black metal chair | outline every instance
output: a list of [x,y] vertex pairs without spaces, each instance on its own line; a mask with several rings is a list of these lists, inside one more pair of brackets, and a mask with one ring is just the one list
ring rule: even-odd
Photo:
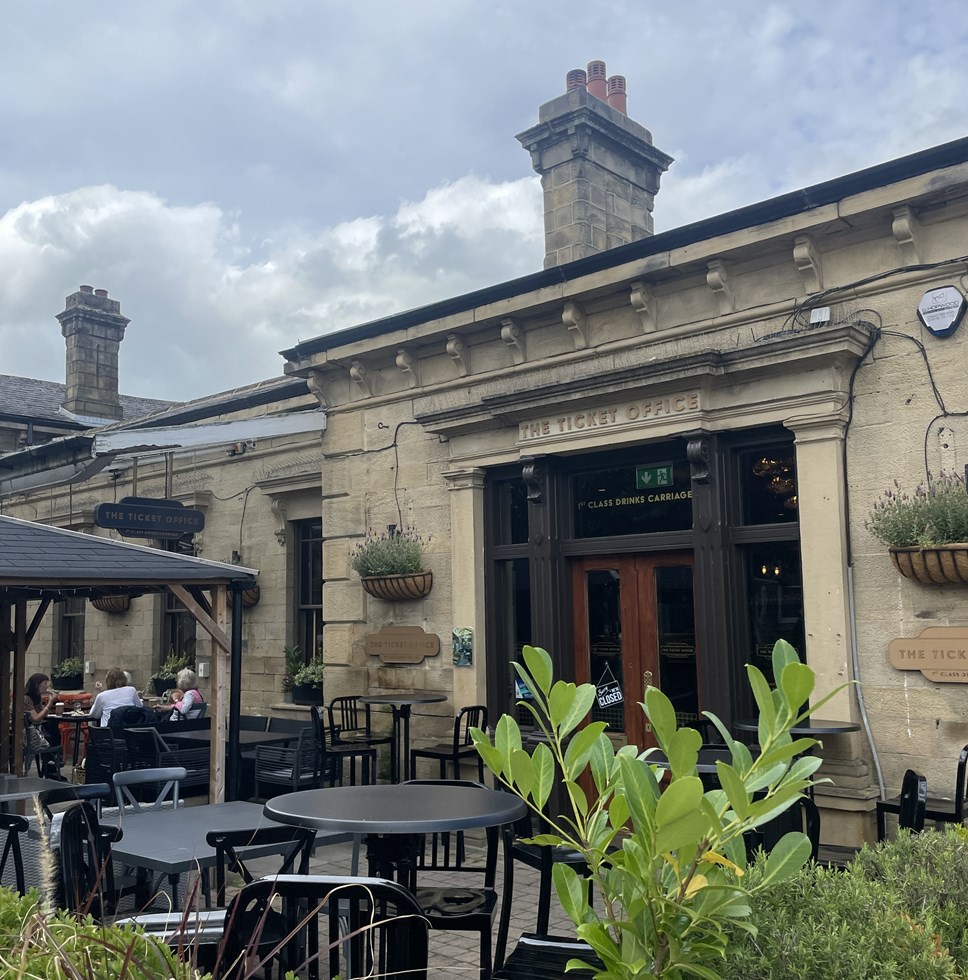
[[116,733],[109,728],[90,725],[88,731],[88,744],[85,760],[85,775],[87,783],[110,783],[115,772],[123,771],[128,767],[127,752],[121,733]]
[[290,969],[313,980],[318,980],[320,951],[329,947],[329,975],[353,977],[378,976],[383,980],[426,980],[428,963],[428,925],[414,897],[404,887],[384,879],[306,875],[283,875],[264,878],[245,885],[229,909],[224,939],[213,974],[217,980],[239,980],[253,968],[250,954],[261,949],[263,928],[272,899],[280,897],[292,940],[279,950],[280,969]]
[[768,853],[775,847],[782,837],[791,832],[804,832],[811,844],[811,859],[817,861],[819,853],[821,826],[820,812],[814,801],[806,796],[796,801],[785,811],[766,823],[744,835],[744,841],[748,857],[752,859],[756,851],[761,848]]
[[416,760],[420,758],[432,759],[438,761],[440,779],[447,779],[447,764],[451,763],[454,779],[461,779],[461,762],[465,759],[476,761],[478,773],[478,781],[483,783],[484,779],[483,761],[474,747],[470,732],[472,726],[486,731],[488,719],[487,707],[480,705],[462,707],[455,719],[452,741],[448,743],[442,743],[411,750],[411,771],[415,771]]
[[174,748],[167,743],[155,728],[126,728],[124,734],[129,769],[158,769],[172,767],[183,767],[187,772],[181,783],[181,792],[202,787],[208,793],[210,781],[210,747],[206,745],[195,748]]
[[304,728],[298,737],[294,747],[271,745],[257,745],[255,752],[255,796],[259,799],[268,799],[283,792],[291,792],[319,787],[320,781],[319,755],[312,728]]
[[504,846],[511,859],[505,861],[504,889],[506,897],[502,904],[495,950],[495,963],[501,964],[506,952],[513,896],[514,865],[517,861],[539,872],[539,886],[536,913],[536,935],[548,935],[553,885],[552,874],[553,866],[558,863],[569,864],[579,875],[587,876],[588,868],[583,856],[578,852],[567,847],[527,843],[526,839],[536,836],[542,830],[534,828],[536,819],[530,812],[504,831],[505,840]]
[[[966,779],[968,779],[968,744],[960,751],[956,773],[956,782],[953,798],[949,798],[929,795],[925,802],[925,821],[930,822],[962,824],[965,818]],[[877,818],[878,840],[882,839],[886,830],[886,814],[899,814],[901,797],[897,795],[887,800],[877,802]]]
[[589,978],[593,976],[592,972],[583,969],[565,973],[565,968],[570,959],[579,959],[602,968],[601,962],[589,945],[576,939],[524,933],[519,939],[514,949],[503,965],[492,974],[492,980],[561,980],[566,977]]
[[343,768],[346,761],[350,762],[350,785],[356,785],[356,759],[361,760],[361,777],[364,784],[375,783],[377,770],[376,749],[363,743],[341,743],[333,744],[331,738],[327,738],[327,731],[323,719],[321,706],[313,705],[310,710],[313,732],[320,757],[320,771],[322,781],[334,785],[343,785]]
[[26,894],[25,878],[22,854],[20,843],[20,835],[27,833],[29,825],[26,818],[18,815],[0,812],[0,832],[6,831],[6,836],[0,860],[0,880],[3,880],[5,872],[9,875],[7,868],[8,860],[12,861],[13,870],[12,874],[14,886],[20,895]]
[[391,734],[375,734],[371,726],[371,713],[370,706],[361,702],[360,696],[351,695],[333,698],[328,707],[330,729],[335,746],[346,743],[374,748],[381,745],[391,746],[393,741]]
[[110,846],[122,838],[122,830],[117,827],[101,825],[93,807],[89,802],[81,801],[71,805],[64,813],[61,821],[59,846],[60,856],[60,902],[62,907],[70,911],[89,913],[97,919],[112,912],[116,904],[116,896]]
[[57,744],[48,744],[41,748],[32,747],[30,743],[30,728],[39,728],[47,738],[51,737],[41,726],[36,726],[31,722],[29,714],[24,713],[24,740],[23,744],[24,762],[24,771],[28,772],[31,764],[35,764],[38,776],[43,778],[62,779],[59,771],[63,761],[61,746]]
[[89,801],[94,807],[99,819],[101,815],[101,804],[105,801],[109,801],[113,794],[112,787],[107,783],[88,783],[78,785],[66,784],[38,793],[38,801],[47,820],[51,821],[55,815],[51,808],[56,805],[80,801]]
[[[497,854],[500,835],[499,827],[486,829],[486,848],[484,865],[467,862],[464,833],[438,833],[425,835],[417,856],[418,886],[415,894],[424,916],[434,930],[476,932],[480,938],[480,977],[484,980],[490,976],[493,964],[491,939],[498,902],[496,885]],[[426,874],[434,872],[476,877],[481,883],[473,882],[466,886],[449,884],[428,886],[419,882],[425,881]],[[408,785],[460,785],[484,790],[483,784],[468,780],[418,780],[407,780]],[[510,900],[509,887],[505,884],[503,904],[508,905]],[[510,857],[505,848],[505,878]]]
[[909,768],[904,775],[897,804],[892,801],[876,801],[877,841],[886,840],[886,813],[896,813],[898,817],[898,828],[905,828],[919,833],[923,828],[927,810],[927,779]]
[[269,720],[268,716],[241,715],[239,719],[239,730],[243,731],[266,732]]

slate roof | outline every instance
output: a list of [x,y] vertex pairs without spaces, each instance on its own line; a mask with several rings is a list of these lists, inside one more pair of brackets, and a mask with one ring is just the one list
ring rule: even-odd
[[[0,375],[0,416],[51,422],[70,428],[82,429],[88,427],[59,411],[67,396],[65,384],[17,376]],[[124,395],[119,395],[124,419],[128,421],[171,407],[174,403],[170,401]]]
[[123,594],[137,595],[161,590],[169,583],[202,586],[238,581],[253,583],[258,573],[253,569],[191,557],[4,516],[0,516],[0,589],[9,596],[36,599],[78,595],[90,597]]

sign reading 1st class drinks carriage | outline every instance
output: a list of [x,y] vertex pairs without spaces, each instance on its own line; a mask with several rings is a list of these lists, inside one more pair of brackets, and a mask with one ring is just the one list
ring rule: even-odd
[[889,662],[898,670],[919,670],[925,678],[934,682],[968,684],[968,627],[926,627],[916,638],[899,638],[891,641],[888,648]]

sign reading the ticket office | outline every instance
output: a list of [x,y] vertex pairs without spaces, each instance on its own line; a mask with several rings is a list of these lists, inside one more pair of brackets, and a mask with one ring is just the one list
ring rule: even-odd
[[420,664],[424,658],[439,655],[441,644],[438,634],[426,633],[420,626],[386,626],[378,632],[365,636],[365,650],[368,655],[378,656],[384,664]]
[[185,508],[183,504],[174,500],[133,497],[127,497],[116,503],[102,503],[95,506],[94,519],[96,525],[103,528],[116,530],[123,536],[174,540],[188,534],[199,534],[205,527],[205,517],[201,511]]
[[521,422],[519,426],[519,442],[532,442],[538,440],[560,438],[598,431],[661,422],[700,411],[700,395],[697,390],[646,400],[640,400],[577,411],[565,412],[554,416]]
[[888,648],[889,662],[898,670],[919,670],[925,678],[935,682],[968,684],[968,627],[927,627],[915,638],[899,638],[891,641]]

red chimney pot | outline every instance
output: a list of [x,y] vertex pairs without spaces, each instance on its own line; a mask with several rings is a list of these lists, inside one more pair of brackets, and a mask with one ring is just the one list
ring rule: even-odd
[[587,67],[587,90],[590,95],[605,101],[607,96],[606,65],[604,61],[597,60],[589,63]]
[[607,101],[610,106],[625,115],[627,115],[627,102],[626,79],[624,76],[617,75],[609,78],[607,82]]
[[580,68],[569,71],[566,76],[566,92],[581,88],[585,88],[587,84],[587,74],[585,70]]

